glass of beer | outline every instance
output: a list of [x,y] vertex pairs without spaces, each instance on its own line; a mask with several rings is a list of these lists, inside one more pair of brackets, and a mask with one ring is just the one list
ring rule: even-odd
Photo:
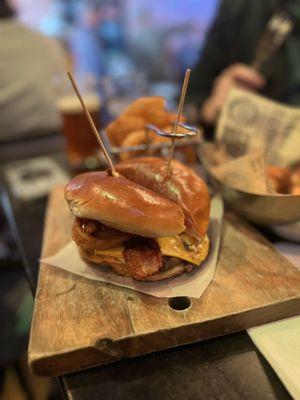
[[[62,116],[63,122],[63,133],[66,139],[66,151],[71,167],[75,169],[83,169],[95,166],[97,165],[97,155],[99,148],[99,146],[81,105],[76,95],[70,94],[60,97],[58,103],[58,107]],[[100,127],[100,110],[101,102],[99,96],[95,93],[91,93],[89,94],[83,94],[83,99],[98,130]]]

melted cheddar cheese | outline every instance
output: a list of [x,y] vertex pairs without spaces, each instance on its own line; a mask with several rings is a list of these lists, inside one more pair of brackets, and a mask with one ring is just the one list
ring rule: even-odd
[[[159,245],[163,255],[168,256],[175,257],[184,260],[193,264],[198,265],[205,259],[208,253],[209,247],[209,240],[207,236],[205,236],[204,240],[199,244],[192,249],[194,250],[187,250],[181,240],[179,236],[173,236],[171,237],[164,237],[155,239]],[[116,258],[119,262],[125,263],[123,256],[124,246],[103,250],[96,250],[95,254],[104,256],[112,257]]]
[[189,250],[185,249],[184,245],[181,240],[179,236],[173,236],[171,237],[167,237],[159,238],[155,239],[159,245],[161,249],[162,254],[166,256],[176,257],[196,265],[200,264],[206,257],[208,253],[209,245],[209,240],[207,235],[201,243],[196,246],[193,250]]

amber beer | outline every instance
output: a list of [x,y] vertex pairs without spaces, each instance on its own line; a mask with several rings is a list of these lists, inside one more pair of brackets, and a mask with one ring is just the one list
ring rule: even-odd
[[[99,147],[85,114],[77,97],[72,95],[68,95],[60,98],[58,104],[59,109],[63,119],[63,133],[66,139],[66,149],[70,164],[74,167],[81,167],[85,165],[91,157],[95,157]],[[98,130],[100,126],[100,98],[95,94],[88,94],[83,96],[84,101]]]

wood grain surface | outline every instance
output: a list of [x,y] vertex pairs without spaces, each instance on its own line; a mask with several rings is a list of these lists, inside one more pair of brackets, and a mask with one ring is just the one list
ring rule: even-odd
[[[58,375],[119,360],[124,357],[131,357],[225,334],[295,315],[300,314],[300,273],[283,257],[279,254],[265,238],[233,215],[227,215],[223,224],[220,255],[214,280],[200,299],[191,299],[191,306],[183,311],[172,310],[166,298],[160,299],[124,288],[85,279],[41,263],[29,347],[29,362],[33,373],[45,376]],[[50,197],[46,216],[42,256],[47,257],[52,256],[70,240],[70,230],[72,218],[63,198],[63,188],[56,188]]]

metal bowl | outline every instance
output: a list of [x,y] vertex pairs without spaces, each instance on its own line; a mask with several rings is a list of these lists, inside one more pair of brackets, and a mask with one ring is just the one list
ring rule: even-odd
[[300,220],[297,221],[297,222],[276,226],[271,227],[274,232],[279,236],[282,238],[300,243]]
[[201,143],[198,154],[203,167],[209,175],[213,187],[220,192],[226,204],[235,212],[250,221],[260,225],[279,225],[294,222],[300,219],[300,195],[257,194],[251,193],[236,189],[223,182],[215,176],[211,169],[213,165],[211,159],[211,155],[215,148],[211,143]]

